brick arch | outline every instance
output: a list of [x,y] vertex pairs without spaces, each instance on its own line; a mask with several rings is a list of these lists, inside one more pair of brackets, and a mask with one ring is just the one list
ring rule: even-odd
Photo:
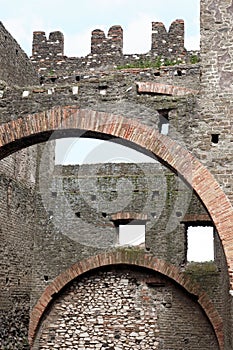
[[56,295],[69,283],[79,276],[94,269],[111,265],[119,265],[124,264],[147,268],[162,274],[173,280],[189,293],[197,297],[197,301],[205,313],[211,323],[218,341],[220,350],[224,350],[224,342],[223,323],[221,318],[208,296],[199,286],[199,285],[190,280],[188,276],[183,274],[178,268],[162,260],[156,258],[139,250],[137,251],[129,249],[123,249],[116,251],[97,255],[76,263],[58,276],[45,290],[35,306],[32,310],[30,317],[29,332],[29,343],[32,345],[42,317],[48,306]]
[[0,159],[24,147],[47,140],[54,131],[64,132],[65,131],[79,130],[81,133],[87,131],[101,138],[106,138],[106,135],[111,135],[130,142],[133,145],[139,146],[153,153],[164,163],[174,171],[182,175],[195,191],[206,207],[214,223],[222,242],[227,262],[228,268],[231,292],[233,293],[233,225],[233,209],[229,201],[217,182],[208,170],[195,157],[173,140],[166,136],[162,135],[156,130],[151,127],[141,124],[136,120],[131,120],[122,116],[101,112],[80,109],[76,106],[66,106],[64,107],[55,107],[47,111],[37,113],[20,118],[1,125],[0,126]]

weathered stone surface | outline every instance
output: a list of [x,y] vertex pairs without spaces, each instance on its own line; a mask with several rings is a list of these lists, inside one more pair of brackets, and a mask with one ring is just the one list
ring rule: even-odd
[[[1,61],[0,74],[0,79],[4,81],[9,85],[14,85],[23,86],[37,84],[38,80],[37,72],[36,71],[28,57],[8,31],[5,28],[0,21],[0,57]],[[4,85],[1,81],[0,86],[1,91]]]
[[[165,348],[180,349],[184,341],[193,348],[197,347],[211,350],[217,348],[216,340],[207,321],[203,317],[198,305],[168,280],[158,275],[145,271],[130,270],[126,268],[111,269],[93,274],[89,274],[85,277],[78,279],[59,297],[46,317],[38,334],[39,349],[44,350],[48,348],[48,343],[51,348],[71,346],[72,349],[133,349],[161,349]],[[157,286],[152,287],[146,282],[152,279],[157,279]],[[88,331],[83,332],[83,324]],[[201,339],[198,335],[201,330]]]
[[[43,349],[99,349],[108,347],[136,349],[143,343],[143,349],[174,348],[174,338],[177,337],[178,348],[202,349],[218,349],[210,325],[202,327],[206,320],[201,311],[190,330],[190,317],[198,305],[184,293],[187,305],[182,304],[183,291],[175,285],[157,288],[165,289],[163,298],[157,297],[154,310],[160,312],[160,316],[146,319],[147,309],[140,306],[133,309],[140,313],[140,319],[130,320],[131,303],[136,303],[132,296],[145,282],[132,283],[132,274],[105,276],[96,271],[90,278],[99,287],[96,298],[91,298],[93,285],[83,277],[88,291],[82,295],[79,314],[73,306],[73,299],[62,288],[75,277],[99,264],[94,263],[98,253],[112,252],[104,262],[105,266],[114,264],[114,254],[120,254],[116,246],[117,232],[110,218],[125,219],[134,214],[136,219],[147,219],[146,244],[138,249],[146,249],[145,259],[161,259],[161,275],[168,275],[192,294],[207,311],[218,338],[220,350],[233,349],[230,289],[233,285],[232,233],[233,220],[231,204],[233,200],[232,163],[232,32],[232,5],[230,0],[202,0],[201,19],[202,44],[201,49],[201,65],[180,65],[158,68],[139,68],[116,70],[113,66],[147,60],[155,61],[161,53],[164,64],[166,59],[188,62],[190,57],[183,45],[183,21],[177,20],[172,24],[168,33],[161,23],[153,23],[152,50],[144,55],[123,55],[123,33],[121,27],[113,26],[107,35],[99,30],[93,31],[91,53],[84,58],[68,58],[64,56],[64,39],[61,32],[53,32],[48,40],[43,32],[34,33],[33,56],[30,62],[18,45],[2,25],[0,29],[1,49],[0,90],[0,132],[1,157],[33,144],[47,140],[55,129],[60,129],[58,137],[71,135],[75,128],[92,130],[89,136],[115,135],[132,146],[137,144],[157,154],[162,161],[186,179],[202,200],[193,194],[189,207],[185,203],[186,213],[178,206],[184,199],[187,188],[180,187],[174,174],[163,167],[163,175],[157,173],[157,168],[151,165],[98,165],[77,167],[53,168],[54,146],[34,146],[4,159],[0,164],[0,236],[1,240],[0,285],[2,292],[0,299],[1,317],[0,346],[9,349],[23,349],[28,325],[29,303],[33,310],[31,322],[36,325],[46,310],[46,317],[42,321]],[[186,224],[209,224],[212,218],[220,234],[215,233],[215,262],[207,264],[186,264]],[[56,344],[44,327],[50,316],[56,314],[57,306],[63,319],[53,318],[48,326],[56,335]],[[120,316],[119,332],[115,333],[109,321],[106,329],[106,314],[114,322]],[[193,293],[192,282],[184,282],[186,275],[202,287],[203,292]],[[146,305],[154,287],[152,280],[143,298]],[[163,124],[169,124],[168,137],[162,136]],[[124,178],[126,183],[118,192],[117,184]],[[159,195],[163,184],[163,177],[166,189],[163,198]],[[52,297],[55,301],[50,310],[46,308]],[[108,338],[104,344],[99,343],[107,331]],[[70,287],[74,291],[79,290],[75,281]],[[36,304],[44,291],[42,304]],[[33,68],[38,67],[39,82]],[[116,300],[125,302],[114,305],[113,294]],[[42,154],[46,155],[44,162],[40,162]],[[128,257],[130,262],[134,260],[130,252]],[[117,198],[125,205],[120,207]],[[88,317],[91,327],[85,323]],[[168,331],[165,327],[172,321]],[[93,188],[93,179],[98,181]],[[177,308],[173,314],[175,300]],[[199,335],[205,331],[204,339]],[[41,188],[41,178],[45,182]],[[89,308],[86,302],[94,306]],[[35,343],[35,349],[41,348]],[[69,275],[62,274],[67,270]]]

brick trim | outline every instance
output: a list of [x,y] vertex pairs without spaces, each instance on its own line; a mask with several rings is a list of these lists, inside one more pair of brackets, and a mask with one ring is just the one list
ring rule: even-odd
[[140,213],[134,212],[119,212],[111,215],[111,219],[112,221],[125,220],[136,220],[147,221],[148,217],[147,214]]
[[182,220],[182,222],[206,222],[206,224],[212,225],[212,222],[210,216],[207,214],[186,214]]
[[156,258],[139,250],[137,251],[129,249],[123,249],[113,252],[101,254],[76,263],[58,276],[45,290],[35,306],[32,310],[30,317],[29,332],[29,341],[31,348],[35,338],[37,330],[43,315],[49,305],[60,291],[69,283],[76,278],[86,272],[104,266],[125,264],[147,268],[160,273],[166,276],[174,281],[184,288],[190,294],[197,296],[199,305],[201,306],[213,327],[218,341],[220,350],[224,350],[224,344],[223,321],[206,293],[201,289],[199,285],[190,280],[188,276],[183,273],[176,267],[162,260]]
[[158,83],[152,82],[137,82],[136,84],[138,93],[142,93],[159,94],[175,96],[183,96],[191,94],[198,94],[197,90],[188,89],[183,87],[165,84]]

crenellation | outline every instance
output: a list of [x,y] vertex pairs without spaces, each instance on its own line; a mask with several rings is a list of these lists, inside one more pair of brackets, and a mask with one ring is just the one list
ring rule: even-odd
[[159,22],[152,22],[152,42],[151,51],[154,55],[161,56],[167,58],[176,58],[176,59],[180,58],[184,59],[187,53],[184,47],[184,20],[176,20],[171,23],[168,33],[163,23]]
[[187,52],[184,47],[184,20],[177,20],[172,23],[168,33],[162,22],[152,22],[152,41],[151,50],[144,54],[123,54],[123,30],[121,26],[115,25],[111,27],[106,35],[103,30],[97,29],[93,30],[91,34],[91,44],[90,53],[84,57],[73,57],[71,58],[64,56],[64,41],[63,34],[59,32],[50,33],[49,40],[47,40],[44,32],[34,32],[33,43],[33,47],[31,60],[37,68],[42,76],[49,76],[53,70],[59,76],[65,75],[67,71],[81,70],[80,71],[101,69],[104,70],[111,68],[115,68],[118,66],[125,66],[139,62],[146,62],[150,61],[152,63],[159,59],[163,62],[171,60],[180,63],[188,63],[192,54]]
[[41,31],[37,31],[33,33],[33,37],[32,52],[33,60],[38,60],[43,62],[43,60],[51,60],[55,61],[57,60],[61,60],[64,55],[64,38],[63,34],[59,31],[55,31],[50,33],[49,35],[49,39],[46,38],[46,36],[45,32]]

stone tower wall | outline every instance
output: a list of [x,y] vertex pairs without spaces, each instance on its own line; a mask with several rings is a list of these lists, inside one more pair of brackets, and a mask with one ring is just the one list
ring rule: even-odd
[[[4,80],[7,85],[12,85],[25,86],[30,85],[37,84],[38,80],[37,73],[31,62],[27,56],[21,48],[16,41],[11,35],[5,28],[1,22],[0,24],[0,58],[1,62],[0,71],[0,80]],[[2,90],[1,86],[0,90]]]

